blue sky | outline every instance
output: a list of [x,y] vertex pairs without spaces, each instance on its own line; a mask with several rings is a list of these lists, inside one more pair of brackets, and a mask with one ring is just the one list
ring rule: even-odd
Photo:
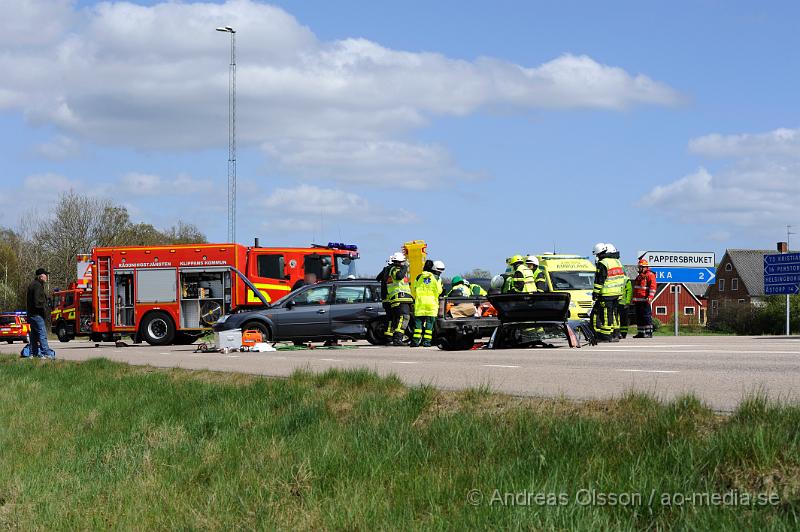
[[339,239],[360,244],[365,272],[372,272],[405,240],[424,239],[453,274],[479,266],[498,273],[509,254],[552,250],[588,254],[596,241],[613,241],[628,262],[645,249],[723,252],[726,247],[772,248],[792,223],[800,233],[800,126],[796,117],[798,46],[796,4],[704,1],[663,3],[529,2],[336,2],[104,3],[51,0],[10,0],[12,16],[0,22],[0,63],[6,75],[0,90],[0,152],[3,162],[0,226],[15,226],[37,199],[40,212],[63,191],[72,188],[126,204],[135,218],[165,227],[181,219],[197,224],[213,241],[226,239],[227,80],[228,38],[212,29],[228,23],[238,28],[239,192],[237,238],[246,244],[257,236],[267,245],[298,245]]

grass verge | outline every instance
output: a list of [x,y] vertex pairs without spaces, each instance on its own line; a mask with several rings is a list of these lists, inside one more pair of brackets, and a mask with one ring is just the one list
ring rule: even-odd
[[797,529],[800,512],[800,406],[775,405],[759,394],[746,399],[731,417],[715,414],[690,395],[665,404],[638,393],[609,401],[572,402],[567,400],[522,399],[495,394],[487,388],[445,393],[428,387],[407,388],[396,378],[381,378],[365,370],[296,373],[289,379],[128,366],[100,359],[82,363],[25,361],[0,356],[0,528],[39,529],[289,528],[294,529],[673,529]]

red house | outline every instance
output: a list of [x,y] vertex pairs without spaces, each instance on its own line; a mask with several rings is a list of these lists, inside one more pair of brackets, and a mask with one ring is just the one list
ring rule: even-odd
[[705,325],[707,321],[707,302],[704,295],[708,285],[701,283],[666,283],[658,285],[656,295],[652,303],[652,310],[653,316],[663,323],[672,322],[675,311],[675,301],[674,296],[676,289],[678,292],[678,307],[679,323],[683,325]]

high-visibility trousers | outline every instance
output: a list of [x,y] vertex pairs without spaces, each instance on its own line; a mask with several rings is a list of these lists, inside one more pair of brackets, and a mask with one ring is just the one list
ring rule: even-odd
[[415,325],[413,335],[413,344],[426,343],[430,343],[432,340],[435,321],[435,316],[415,316]]
[[599,335],[612,336],[615,330],[617,317],[616,312],[616,308],[618,304],[618,297],[599,297],[595,302],[594,308],[592,314],[592,323],[594,331]]

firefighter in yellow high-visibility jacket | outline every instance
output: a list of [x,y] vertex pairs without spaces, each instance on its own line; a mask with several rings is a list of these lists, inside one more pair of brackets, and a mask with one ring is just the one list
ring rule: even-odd
[[616,248],[611,244],[599,243],[594,246],[593,253],[597,258],[594,287],[592,296],[595,302],[592,312],[592,324],[598,341],[619,341],[619,337],[615,335],[615,329],[619,329],[617,309],[619,298],[623,295],[626,276]]
[[413,336],[410,346],[415,347],[419,346],[426,347],[431,347],[435,321],[439,311],[439,298],[443,291],[443,284],[440,277],[445,269],[444,263],[438,260],[433,262],[430,269],[424,271],[416,277],[414,284],[415,304],[414,308],[415,322]]

